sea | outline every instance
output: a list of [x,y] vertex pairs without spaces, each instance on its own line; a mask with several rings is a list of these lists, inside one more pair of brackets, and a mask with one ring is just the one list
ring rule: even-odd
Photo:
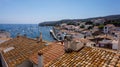
[[40,26],[37,24],[0,24],[0,30],[9,32],[12,38],[15,38],[18,34],[18,32],[21,36],[22,35],[26,34],[27,36],[27,37],[31,38],[35,38],[40,36],[40,32],[42,32],[42,36],[44,40],[49,41],[54,41],[53,37],[50,35],[50,29],[54,28],[51,26]]

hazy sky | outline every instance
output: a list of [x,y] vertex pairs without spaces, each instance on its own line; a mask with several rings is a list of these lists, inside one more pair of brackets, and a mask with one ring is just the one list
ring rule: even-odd
[[79,19],[92,17],[101,16],[116,14],[120,14],[120,0],[0,0],[0,23],[30,23],[28,24],[39,23],[45,21],[51,21],[65,19]]

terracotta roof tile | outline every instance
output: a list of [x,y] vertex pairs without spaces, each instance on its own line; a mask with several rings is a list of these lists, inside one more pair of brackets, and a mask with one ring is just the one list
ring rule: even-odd
[[[24,61],[29,58],[29,56],[33,54],[35,52],[36,52],[42,48],[46,46],[44,44],[46,43],[37,43],[37,41],[35,40],[24,37],[18,37],[20,38],[15,38],[5,42],[0,45],[0,48],[4,48],[2,51],[2,54],[9,67],[16,67],[14,66],[18,65]],[[4,50],[5,49],[9,48],[10,47],[14,47],[14,49],[10,50],[7,52],[3,52]],[[37,49],[34,49],[35,48]]]
[[60,67],[58,66],[63,67],[99,67],[97,66],[104,67],[102,66],[106,67],[108,66],[109,67],[113,67],[111,66],[115,67],[119,67],[120,65],[120,54],[117,54],[113,52],[106,50],[95,48],[88,47],[84,47],[83,49],[78,52],[66,53],[60,57],[51,62],[45,65],[47,66],[44,67]]
[[[41,50],[39,50],[43,53],[44,61],[43,59],[44,65],[50,62],[51,61],[52,61],[57,58],[64,54],[64,46],[58,43],[54,43],[56,42],[52,43],[46,47]],[[37,53],[36,53],[29,58],[36,64],[38,64],[38,57]]]

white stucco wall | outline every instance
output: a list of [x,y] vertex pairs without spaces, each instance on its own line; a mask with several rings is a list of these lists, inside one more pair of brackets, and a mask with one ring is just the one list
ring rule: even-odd
[[118,41],[113,40],[112,43],[112,49],[118,49]]

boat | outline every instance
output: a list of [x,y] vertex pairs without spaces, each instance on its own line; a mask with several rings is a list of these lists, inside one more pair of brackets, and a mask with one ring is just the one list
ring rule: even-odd
[[50,34],[52,35],[55,40],[60,41],[62,40],[59,40],[53,31],[54,30],[50,30]]
[[53,30],[50,30],[50,34],[52,35],[55,40],[59,41],[63,41],[65,36],[66,36],[66,33],[60,31],[55,29],[54,27]]

